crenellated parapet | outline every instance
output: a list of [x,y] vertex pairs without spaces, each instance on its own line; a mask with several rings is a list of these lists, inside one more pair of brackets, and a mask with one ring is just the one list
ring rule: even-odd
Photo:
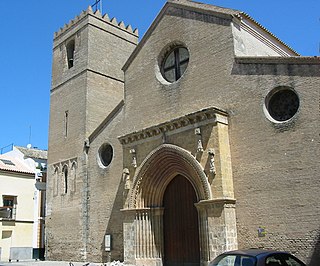
[[137,28],[133,30],[131,25],[130,24],[126,25],[122,20],[118,23],[116,18],[114,17],[110,19],[108,15],[109,14],[107,14],[102,15],[99,9],[95,12],[94,13],[91,6],[89,6],[86,10],[81,12],[81,14],[77,16],[73,19],[71,20],[62,27],[56,32],[54,34],[54,38],[56,38],[66,32],[75,25],[81,21],[86,17],[89,15],[94,17],[111,25],[137,37],[138,37],[138,30]]

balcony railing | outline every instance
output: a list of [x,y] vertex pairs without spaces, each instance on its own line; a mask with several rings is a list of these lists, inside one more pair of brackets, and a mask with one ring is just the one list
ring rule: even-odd
[[15,207],[0,207],[0,220],[1,218],[4,219],[15,220],[16,218],[16,211]]

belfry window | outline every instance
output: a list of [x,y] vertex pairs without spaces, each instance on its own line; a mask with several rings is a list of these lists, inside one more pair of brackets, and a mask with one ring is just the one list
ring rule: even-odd
[[188,50],[184,47],[176,47],[168,53],[168,54],[163,62],[161,70],[162,70],[162,74],[165,79],[169,82],[174,82],[178,80],[184,73],[185,72],[188,65],[189,59],[189,54]]
[[74,56],[75,46],[75,42],[76,41],[72,40],[68,42],[66,46],[67,54],[67,59],[68,67],[69,69],[73,67],[74,63]]

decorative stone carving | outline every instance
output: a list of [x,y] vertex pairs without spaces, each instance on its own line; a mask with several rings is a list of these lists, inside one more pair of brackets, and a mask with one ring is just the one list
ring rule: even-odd
[[125,188],[126,190],[130,190],[131,186],[130,173],[128,168],[124,168],[123,170],[122,179],[124,183],[125,181]]
[[214,107],[210,107],[193,113],[188,114],[184,116],[177,118],[171,120],[148,128],[145,128],[137,132],[132,132],[126,135],[118,137],[119,140],[122,145],[125,145],[139,141],[139,140],[157,136],[161,137],[163,132],[169,133],[174,131],[178,129],[186,128],[195,126],[199,126],[211,123],[214,124],[218,123],[228,124],[228,115],[225,111],[218,109]]
[[163,132],[162,139],[162,143],[167,143],[167,137],[165,132]]
[[86,149],[90,148],[90,142],[88,138],[87,139],[86,138],[84,142],[84,146]]
[[60,191],[60,195],[64,195],[77,192],[76,191],[76,183],[78,168],[77,158],[71,158],[57,163],[52,166],[54,175],[53,176],[53,196],[58,196],[58,195]]
[[132,156],[132,161],[131,165],[135,168],[137,168],[137,164],[136,153],[135,149],[130,149],[130,153]]
[[209,170],[212,175],[216,175],[215,160],[214,155],[215,157],[215,150],[213,149],[209,149],[208,153],[209,157],[209,166],[210,166]]
[[[142,180],[148,177],[146,175],[149,170],[152,164],[155,159],[163,156],[163,160],[171,154],[174,154],[181,164],[184,165],[183,169],[194,174],[191,176],[196,176],[195,182],[198,182],[198,193],[202,200],[207,200],[212,199],[212,194],[211,189],[209,185],[207,176],[205,175],[204,170],[199,162],[192,156],[190,152],[182,148],[175,145],[169,144],[162,144],[157,148],[150,153],[143,161],[135,173],[132,179],[132,188],[130,196],[129,203],[130,208],[143,208],[151,205],[155,206],[160,204],[160,198],[151,198],[149,203],[149,198],[146,198],[142,201],[138,194],[143,190],[148,191],[149,187],[141,188]],[[154,168],[155,173],[157,173],[158,177],[154,177],[154,180],[161,180],[162,172],[158,169]]]
[[202,153],[204,151],[202,143],[201,131],[200,128],[196,128],[195,130],[195,134],[197,138],[197,153]]

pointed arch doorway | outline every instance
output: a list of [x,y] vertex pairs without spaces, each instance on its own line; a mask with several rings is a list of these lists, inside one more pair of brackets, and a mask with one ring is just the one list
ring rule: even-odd
[[[156,266],[163,265],[184,266],[207,265],[215,256],[224,251],[226,246],[230,249],[237,249],[236,235],[235,204],[235,199],[213,199],[210,185],[202,167],[192,154],[183,148],[170,144],[162,144],[148,155],[137,169],[133,178],[132,187],[126,200],[127,208],[123,209],[124,217],[123,223],[124,237],[124,259],[126,263],[141,266]],[[185,246],[176,246],[182,241]],[[173,211],[168,213],[168,209],[173,207]],[[220,230],[225,227],[225,231]],[[171,230],[172,235],[168,234]]]
[[164,255],[163,262],[164,266],[196,266],[200,265],[200,253],[199,236],[198,215],[194,204],[198,202],[196,194],[193,187],[186,177],[178,175],[173,178],[166,188],[163,200],[164,214]]

